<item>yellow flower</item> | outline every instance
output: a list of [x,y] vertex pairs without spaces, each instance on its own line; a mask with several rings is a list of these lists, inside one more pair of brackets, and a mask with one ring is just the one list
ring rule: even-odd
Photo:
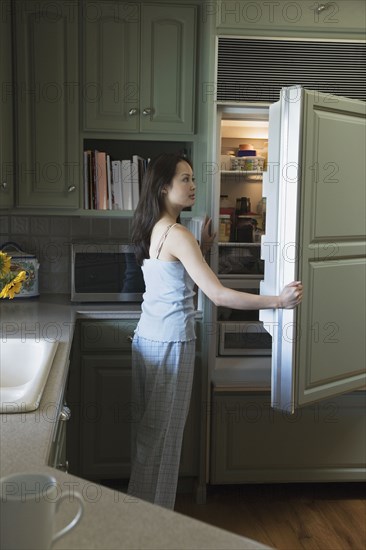
[[9,256],[5,253],[0,251],[0,278],[4,277],[10,270],[11,261],[11,257]]
[[12,271],[11,262],[11,256],[4,252],[0,251],[0,298],[6,298],[13,299],[14,295],[19,293],[22,287],[23,282],[26,280],[27,276],[25,271],[21,271],[15,275],[14,268]]
[[26,272],[24,271],[20,271],[14,278],[14,279],[7,283],[3,288],[0,293],[0,298],[6,298],[13,299],[15,294],[19,293],[21,289],[22,285],[26,278]]

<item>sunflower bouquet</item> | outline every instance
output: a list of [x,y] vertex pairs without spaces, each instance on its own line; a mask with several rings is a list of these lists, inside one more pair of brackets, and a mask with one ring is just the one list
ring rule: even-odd
[[11,257],[6,253],[0,251],[0,298],[6,298],[13,299],[15,295],[20,292],[23,284],[27,277],[25,271],[17,271],[16,273],[12,271],[11,262]]

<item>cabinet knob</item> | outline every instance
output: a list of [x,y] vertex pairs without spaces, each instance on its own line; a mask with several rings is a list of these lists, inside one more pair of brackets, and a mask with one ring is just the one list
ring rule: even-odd
[[144,108],[142,113],[144,117],[145,116],[148,116],[152,114],[153,113],[153,109],[149,107],[148,108]]
[[132,343],[133,339],[133,336],[127,336],[126,341],[127,339],[127,341]]
[[68,186],[68,193],[71,193],[75,191],[76,190],[76,186],[75,185],[72,185]]
[[136,108],[132,108],[128,111],[128,115],[130,116],[134,116],[138,113],[138,109]]
[[323,11],[327,9],[331,6],[331,3],[327,3],[323,4],[320,4],[314,9],[318,12],[316,13],[321,13]]
[[1,185],[1,190],[6,190],[8,184],[6,183],[8,182],[2,182]]

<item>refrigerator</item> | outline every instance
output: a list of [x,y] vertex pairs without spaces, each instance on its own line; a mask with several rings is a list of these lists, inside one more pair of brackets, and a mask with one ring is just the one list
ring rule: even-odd
[[366,387],[365,349],[366,317],[365,159],[366,143],[365,118],[366,104],[362,101],[306,90],[298,85],[281,89],[280,100],[269,108],[268,165],[263,175],[263,195],[266,199],[266,227],[261,244],[261,255],[264,262],[264,277],[260,284],[260,294],[277,295],[286,284],[300,279],[304,287],[303,303],[296,309],[261,310],[259,318],[272,337],[271,380],[271,404],[273,408],[292,413],[301,406]]
[[[216,307],[205,301],[209,319],[208,368],[210,415],[208,421],[207,478],[211,484],[246,483],[357,481],[365,479],[366,374],[365,369],[366,258],[365,251],[365,102],[324,94],[294,86],[282,89],[278,102],[271,104],[220,103],[215,106],[217,132],[214,138],[214,153],[220,161],[212,169],[215,173],[212,197],[212,214],[215,221],[236,209],[237,199],[243,196],[250,199],[251,206],[247,216],[254,219],[260,232],[248,239],[232,230],[229,241],[223,242],[217,225],[218,240],[211,254],[211,265],[224,286],[265,295],[278,295],[284,286],[294,280],[301,280],[304,287],[303,302],[295,309],[272,309],[253,312]],[[256,171],[238,169],[240,151],[251,146],[266,161],[263,168]],[[270,339],[264,342],[258,323],[262,324]],[[227,257],[233,260],[227,270]]]

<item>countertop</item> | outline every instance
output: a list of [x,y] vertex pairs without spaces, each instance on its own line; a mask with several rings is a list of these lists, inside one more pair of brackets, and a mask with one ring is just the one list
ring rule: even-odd
[[[3,341],[14,337],[58,340],[57,350],[39,408],[34,412],[0,415],[0,472],[2,477],[17,472],[27,471],[49,473],[56,478],[61,492],[76,491],[82,495],[85,509],[83,518],[77,526],[54,545],[53,549],[101,549],[105,550],[114,549],[206,549],[264,549],[268,547],[244,537],[238,536],[177,513],[137,499],[120,492],[63,472],[48,466],[48,458],[63,387],[67,376],[69,355],[76,318],[137,318],[140,313],[140,305],[108,304],[72,304],[67,295],[45,295],[38,298],[0,301],[0,334]],[[57,517],[57,529],[69,522],[76,510],[76,503],[71,497],[61,505]]]

